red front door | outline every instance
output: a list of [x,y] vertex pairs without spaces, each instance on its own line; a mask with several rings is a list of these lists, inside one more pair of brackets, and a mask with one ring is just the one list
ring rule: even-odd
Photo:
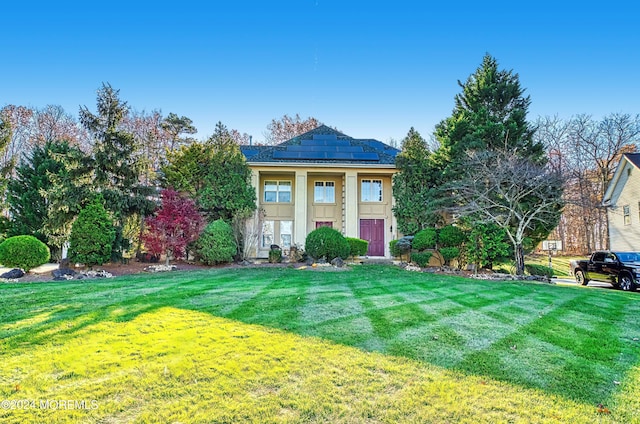
[[360,238],[369,242],[367,255],[372,256],[384,256],[385,250],[384,223],[384,219],[360,219]]

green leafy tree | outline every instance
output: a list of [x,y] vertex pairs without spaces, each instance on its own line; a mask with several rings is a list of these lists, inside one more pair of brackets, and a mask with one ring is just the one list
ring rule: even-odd
[[468,153],[499,149],[515,151],[518,156],[540,163],[545,161],[544,145],[534,141],[534,128],[527,120],[528,109],[531,102],[530,97],[524,95],[524,89],[520,86],[519,76],[512,71],[499,70],[497,60],[487,54],[478,69],[464,83],[457,81],[463,91],[455,96],[455,105],[452,116],[440,122],[436,127],[435,134],[440,146],[435,155],[436,160],[445,172],[445,178],[455,178],[466,160]]
[[101,195],[98,195],[84,208],[80,212],[72,227],[70,238],[69,255],[69,259],[74,262],[84,263],[88,266],[99,265],[109,261],[111,257],[112,247],[116,237],[116,231],[113,225],[113,222],[103,204],[104,201]]
[[163,170],[165,177],[165,184],[172,186],[177,190],[186,192],[198,200],[199,207],[209,220],[223,219],[229,222],[239,215],[247,218],[256,208],[255,189],[250,185],[251,171],[237,144],[232,138],[230,133],[222,123],[218,122],[215,132],[206,143],[193,143],[168,155],[169,163]]
[[144,216],[154,209],[156,205],[148,199],[154,193],[153,189],[141,183],[143,172],[143,163],[139,161],[137,151],[139,147],[135,142],[133,134],[124,130],[122,123],[129,110],[127,103],[120,100],[119,91],[114,89],[108,84],[103,84],[98,91],[97,100],[97,113],[93,114],[87,107],[80,107],[80,122],[94,139],[92,155],[93,163],[94,188],[103,195],[107,206],[115,218],[118,243],[114,247],[114,258],[121,256],[122,252],[128,245],[128,241],[122,238],[122,230],[126,218],[136,214]]
[[251,171],[247,164],[244,156],[226,128],[219,122],[213,135],[207,143],[212,152],[212,165],[205,178],[205,186],[199,195],[200,205],[210,219],[224,219],[229,222],[238,214],[247,217],[256,209],[256,199],[255,190],[251,185]]
[[0,209],[5,211],[5,200],[4,195],[9,176],[14,166],[14,160],[12,157],[8,157],[8,148],[11,142],[11,128],[9,120],[4,118],[2,114],[0,114],[0,157],[2,160],[0,163]]
[[60,174],[63,170],[64,165],[60,158],[68,154],[71,148],[67,141],[58,142],[48,141],[43,146],[35,145],[29,155],[24,155],[19,165],[16,169],[16,176],[9,183],[7,189],[7,198],[12,218],[8,236],[21,235],[32,235],[46,243],[48,239],[44,232],[44,227],[47,220],[49,202],[46,194],[54,187],[50,176]]
[[181,145],[186,145],[193,142],[193,139],[183,136],[188,133],[189,135],[197,133],[197,130],[193,124],[192,120],[185,116],[180,117],[174,113],[169,113],[169,115],[162,121],[161,126],[163,130],[167,133],[169,140],[168,150],[172,151]]
[[402,151],[396,158],[396,167],[400,171],[393,176],[393,194],[396,201],[393,211],[398,223],[398,229],[404,234],[414,234],[429,226],[433,226],[441,221],[442,217],[437,211],[437,203],[438,191],[437,178],[438,172],[431,159],[431,155],[425,141],[415,129],[411,128],[402,142]]
[[482,267],[492,269],[494,262],[507,257],[511,254],[510,245],[505,230],[492,223],[483,223],[476,220],[471,220],[472,224],[469,227],[468,238],[465,244],[465,253],[469,262],[474,264],[476,270]]
[[237,250],[232,228],[228,223],[221,219],[219,219],[209,224],[206,227],[196,243],[196,250],[201,261],[206,264],[211,265],[231,262]]
[[[42,231],[47,239],[47,244],[59,251],[63,248],[64,244],[68,242],[73,222],[93,194],[91,157],[75,146],[67,146],[64,142],[62,146],[54,147],[55,153],[51,155],[53,160],[47,174],[50,184],[46,190],[40,192],[46,200],[46,217],[43,222]],[[55,161],[59,165],[53,165]]]
[[[561,201],[552,197],[562,193],[555,185],[556,179],[543,169],[547,161],[543,144],[534,140],[534,127],[526,120],[530,101],[520,84],[519,76],[511,71],[499,70],[497,60],[487,54],[479,68],[463,83],[459,82],[462,92],[455,97],[455,107],[451,116],[437,125],[435,134],[440,146],[434,155],[434,161],[442,171],[442,187],[439,196],[441,205],[464,216],[483,216],[483,222],[491,222],[503,228],[513,244],[518,274],[524,273],[523,255],[526,240],[534,241],[545,237],[556,226],[561,208]],[[501,180],[502,186],[496,186],[498,178],[529,178],[534,176],[552,185],[546,187],[537,183],[526,186],[527,181],[514,181],[523,190],[521,194],[512,193],[513,181]],[[500,166],[510,168],[501,173]],[[505,198],[505,191],[509,191],[510,199]],[[517,169],[523,170],[524,174],[518,175]],[[537,191],[531,191],[533,185]]]

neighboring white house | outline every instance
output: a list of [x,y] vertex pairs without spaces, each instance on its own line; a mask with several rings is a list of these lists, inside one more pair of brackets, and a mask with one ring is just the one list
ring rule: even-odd
[[640,251],[640,153],[625,153],[622,157],[618,166],[603,198],[603,205],[607,207],[607,212],[611,250],[628,251]]

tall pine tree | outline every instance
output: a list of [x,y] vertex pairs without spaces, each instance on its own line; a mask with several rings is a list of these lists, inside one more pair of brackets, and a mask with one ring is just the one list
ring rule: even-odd
[[529,96],[525,96],[519,80],[519,76],[511,71],[499,70],[497,60],[487,54],[478,69],[464,83],[457,81],[463,91],[455,96],[455,106],[451,116],[440,122],[436,127],[435,135],[441,146],[434,156],[445,172],[445,177],[455,176],[466,159],[468,153],[495,150],[515,150],[518,156],[532,160],[538,163],[544,162],[545,156],[544,145],[533,140],[534,129],[527,120],[527,114],[531,101]]
[[87,107],[80,107],[80,121],[93,139],[93,164],[94,186],[104,197],[106,208],[112,213],[116,226],[117,235],[114,247],[114,259],[120,257],[123,251],[128,245],[128,241],[122,238],[122,230],[126,219],[134,215],[144,216],[152,211],[156,205],[148,199],[155,190],[140,183],[143,170],[136,154],[137,148],[133,134],[124,130],[121,125],[129,110],[126,102],[121,101],[119,97],[119,90],[115,90],[108,84],[103,84],[98,91],[97,100],[97,114],[92,114]]
[[396,201],[393,211],[398,223],[398,230],[405,234],[415,234],[422,229],[440,223],[442,217],[437,212],[437,171],[431,159],[431,154],[422,136],[412,127],[402,142],[402,151],[396,158],[396,167],[400,171],[393,176],[393,195]]
[[[451,116],[437,124],[435,135],[441,145],[433,157],[442,172],[442,185],[450,190],[441,190],[440,201],[454,211],[474,217],[481,216],[504,229],[507,234],[518,234],[512,238],[518,274],[523,272],[523,256],[525,245],[534,246],[555,227],[562,203],[555,197],[561,194],[561,190],[556,189],[554,175],[546,175],[544,167],[547,160],[543,144],[534,141],[534,128],[527,120],[527,113],[531,101],[520,84],[519,76],[511,71],[499,70],[497,61],[487,53],[478,69],[463,83],[459,82],[462,92],[455,96],[455,107]],[[520,193],[515,200],[506,196],[495,187],[488,189],[495,176],[508,175],[532,175],[550,180],[549,187],[532,185],[524,194]],[[522,182],[505,180],[498,188],[516,187],[513,183]],[[531,170],[530,174],[517,174],[518,169]],[[485,200],[481,207],[478,198]],[[506,203],[506,207],[495,207]]]

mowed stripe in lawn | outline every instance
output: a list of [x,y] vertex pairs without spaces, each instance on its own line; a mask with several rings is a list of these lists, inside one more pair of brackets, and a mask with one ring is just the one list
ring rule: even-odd
[[191,309],[246,323],[256,324],[320,338],[368,351],[407,358],[486,379],[502,381],[590,405],[605,404],[616,408],[617,417],[638,417],[637,402],[630,404],[625,400],[638,395],[637,365],[639,355],[638,327],[623,317],[638,316],[638,295],[584,288],[570,288],[528,283],[501,283],[406,272],[393,267],[363,266],[349,271],[333,272],[284,269],[231,269],[147,277],[133,277],[78,287],[78,296],[64,297],[75,290],[71,285],[31,286],[20,296],[20,288],[7,288],[15,305],[28,300],[34,314],[30,317],[0,305],[0,317],[24,317],[0,328],[6,346],[20,352],[49,341],[63,340],[104,321],[126,322],[165,307]]
[[[0,421],[11,423],[134,422],[138,423],[189,422],[445,422],[587,422],[600,419],[604,422],[616,422],[611,416],[600,416],[593,406],[506,383],[445,370],[423,362],[362,350],[288,332],[217,317],[202,312],[166,307],[142,314],[129,321],[105,321],[87,326],[73,336],[49,345],[39,345],[18,355],[4,356],[0,362],[0,396],[9,400],[32,399],[43,400],[57,406],[0,410]],[[60,401],[80,401],[83,408],[60,407]]]

